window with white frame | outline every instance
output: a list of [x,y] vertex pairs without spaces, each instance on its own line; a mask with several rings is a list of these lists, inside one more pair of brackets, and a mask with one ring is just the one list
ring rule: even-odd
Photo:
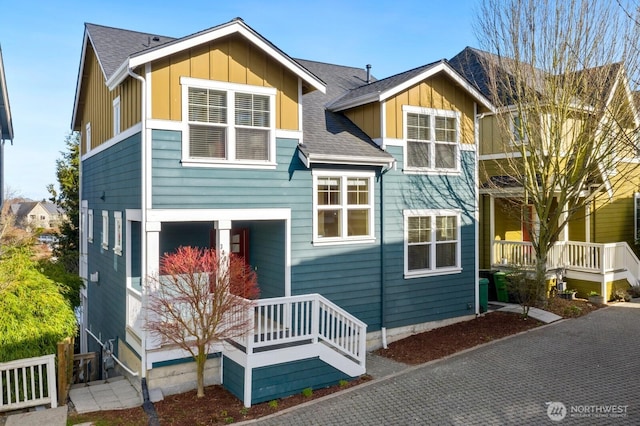
[[405,276],[409,277],[459,272],[461,268],[460,251],[460,212],[455,210],[421,210],[417,211],[404,211],[405,269]]
[[183,146],[183,163],[244,164],[257,166],[275,164],[275,88],[209,81],[184,77],[180,80],[183,87],[183,115],[186,121]]
[[109,245],[109,218],[108,211],[103,210],[102,213],[102,239],[101,243],[103,249],[107,250]]
[[122,255],[122,212],[118,211],[113,212],[114,220],[114,244],[113,251],[118,255]]
[[313,225],[314,243],[358,242],[369,241],[374,238],[373,217],[374,213],[373,202],[373,173],[326,171],[313,171],[314,205],[314,221]]
[[85,149],[88,153],[91,149],[91,124],[90,122],[86,124],[85,129]]
[[113,101],[113,136],[114,136],[118,135],[121,131],[121,111],[120,98],[118,95]]
[[512,114],[511,121],[511,131],[513,135],[512,140],[515,144],[528,144],[528,139],[526,127],[526,119],[522,115],[518,114]]
[[459,171],[459,113],[454,111],[415,107],[411,106],[404,106],[406,149],[405,158],[405,168],[410,170],[423,171]]
[[93,230],[94,224],[93,215],[93,211],[91,208],[89,211],[88,209],[87,222],[87,240],[89,243],[93,243]]

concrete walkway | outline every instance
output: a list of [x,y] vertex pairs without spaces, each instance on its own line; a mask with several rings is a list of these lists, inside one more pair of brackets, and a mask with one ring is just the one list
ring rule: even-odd
[[640,337],[640,303],[620,303],[582,317],[534,329],[525,333],[484,345],[444,359],[412,367],[398,368],[383,361],[380,368],[390,372],[388,376],[253,422],[265,425],[448,425],[549,425],[561,420],[561,424],[587,424],[640,425],[640,372],[637,359]]
[[[548,324],[562,319],[562,317],[550,312],[539,309],[534,307],[529,307],[529,317],[540,321],[546,324]],[[513,313],[522,314],[522,308],[520,305],[516,304],[491,301],[489,304],[491,308],[491,305],[499,307],[497,311],[511,312]]]
[[86,385],[82,384],[73,386],[69,394],[70,399],[74,406],[76,411],[81,414],[95,411],[121,409],[130,408],[142,405],[142,398],[129,381],[122,377],[116,377],[105,380],[93,382]]

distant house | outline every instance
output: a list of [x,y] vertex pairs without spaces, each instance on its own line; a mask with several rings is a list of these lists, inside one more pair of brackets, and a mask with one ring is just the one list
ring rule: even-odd
[[2,51],[0,47],[0,209],[4,202],[4,189],[5,185],[4,174],[4,145],[6,141],[12,142],[14,137],[12,120],[4,69]]
[[291,58],[238,18],[221,25],[178,39],[90,24],[86,24],[71,128],[81,133],[81,275],[87,284],[81,295],[83,306],[81,348],[100,351],[99,343],[113,342],[113,353],[130,371],[140,385],[144,377],[150,389],[172,394],[194,386],[194,367],[188,354],[157,339],[146,330],[147,277],[157,273],[161,256],[185,244],[239,254],[257,271],[261,295],[255,311],[255,333],[211,352],[204,381],[223,384],[247,405],[296,393],[307,387],[322,387],[366,372],[365,351],[419,331],[472,317],[479,312],[477,247],[476,114],[493,110],[490,102],[443,59],[378,81],[365,69]]
[[29,231],[37,229],[47,229],[58,228],[65,217],[64,211],[56,205],[50,202],[43,201],[33,202],[14,203],[10,207],[10,212],[16,217],[16,225]]

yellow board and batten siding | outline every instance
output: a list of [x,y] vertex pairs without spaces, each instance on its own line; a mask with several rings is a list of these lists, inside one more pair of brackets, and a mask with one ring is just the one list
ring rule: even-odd
[[381,138],[380,119],[380,105],[378,102],[374,102],[345,111],[345,115],[355,124],[367,134],[371,139]]
[[404,139],[403,106],[405,105],[455,111],[460,113],[460,142],[464,144],[474,144],[474,101],[464,89],[454,84],[451,79],[445,76],[434,76],[386,100],[385,119],[387,138]]
[[81,153],[86,153],[86,126],[89,122],[91,126],[91,147],[95,148],[114,137],[113,120],[113,102],[119,95],[120,99],[120,128],[121,132],[140,122],[141,118],[141,89],[140,82],[130,77],[112,91],[107,88],[103,74],[92,47],[88,44],[86,53],[82,79],[82,96],[80,100],[78,114],[80,121],[75,129],[81,131]]
[[182,121],[182,87],[179,82],[181,77],[188,77],[264,87],[273,87],[277,89],[276,100],[276,129],[299,130],[298,89],[298,77],[239,35],[235,35],[220,39],[156,61],[152,62],[151,114],[153,119]]

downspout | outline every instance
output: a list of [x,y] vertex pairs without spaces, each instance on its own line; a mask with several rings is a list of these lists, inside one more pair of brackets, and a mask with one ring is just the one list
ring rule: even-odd
[[385,274],[385,251],[384,228],[384,189],[383,180],[384,174],[389,171],[392,166],[391,165],[385,169],[382,169],[380,175],[380,253],[381,257],[380,266],[380,281],[381,303],[381,332],[382,344],[384,349],[388,349],[386,330],[386,297]]
[[[475,205],[474,212],[475,250],[475,314],[477,317],[480,313],[479,276],[480,269],[479,248],[479,205],[480,201],[479,194],[479,127],[480,119],[485,115],[479,116],[478,113],[478,106],[476,102],[474,102],[474,115],[475,119],[474,128],[474,136],[476,148],[475,153],[474,192]],[[490,245],[490,251],[492,248]]]
[[[140,238],[141,242],[141,308],[146,316],[145,277],[147,276],[146,247],[146,224],[147,210],[146,199],[147,193],[146,188],[147,184],[146,179],[147,166],[146,161],[148,148],[146,142],[146,80],[142,76],[135,74],[131,68],[128,68],[128,74],[133,78],[141,82],[141,180],[142,184],[141,193],[141,234]],[[143,382],[146,386],[146,333],[143,331],[141,338],[141,377]]]

